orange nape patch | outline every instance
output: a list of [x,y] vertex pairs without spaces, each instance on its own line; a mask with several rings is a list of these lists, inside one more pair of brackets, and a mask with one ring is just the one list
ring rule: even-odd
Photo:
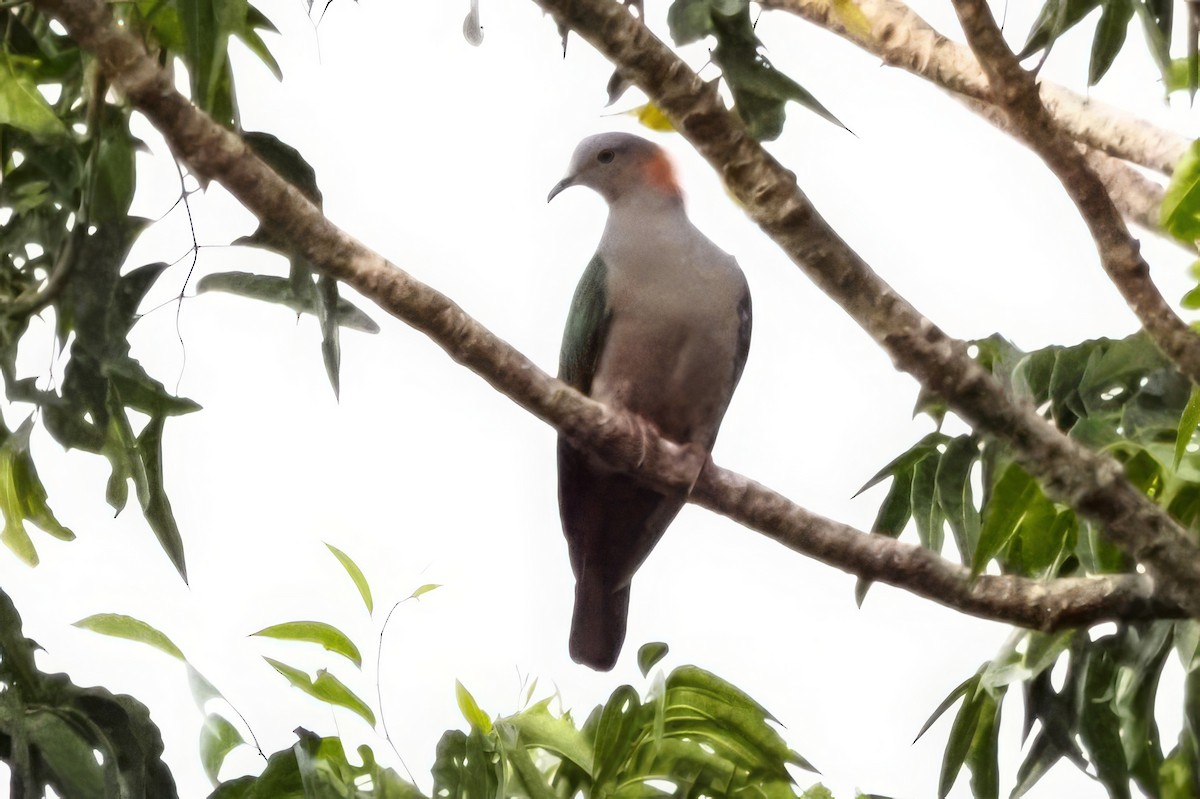
[[664,152],[660,150],[653,154],[643,167],[643,175],[647,183],[665,193],[681,197],[682,193],[675,176],[674,167]]

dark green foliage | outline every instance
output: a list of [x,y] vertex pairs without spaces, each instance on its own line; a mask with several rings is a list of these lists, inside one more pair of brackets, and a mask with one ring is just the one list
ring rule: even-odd
[[[379,331],[377,324],[350,302],[339,297],[337,282],[317,273],[307,258],[292,252],[287,243],[279,241],[262,226],[251,235],[234,243],[258,247],[288,257],[290,270],[287,278],[236,272],[217,273],[206,276],[197,285],[197,292],[222,291],[287,306],[297,313],[309,313],[317,316],[322,332],[322,358],[336,397],[340,390],[340,325],[372,334]],[[291,183],[319,208],[322,201],[314,170],[298,151],[271,134],[260,132],[246,132],[243,137],[252,150],[274,170]]]
[[785,120],[785,106],[793,100],[840,127],[846,127],[810,93],[794,80],[776,69],[761,52],[762,44],[756,35],[747,0],[674,0],[668,12],[668,22],[673,41],[680,46],[696,42],[710,35],[716,39],[716,46],[711,51],[711,59],[722,69],[722,77],[734,97],[734,109],[747,125],[752,136],[760,140],[774,140],[781,134]]
[[[1169,92],[1181,87],[1172,75],[1178,68],[1173,65],[1170,53],[1173,23],[1173,0],[1046,0],[1018,56],[1023,59],[1041,51],[1043,62],[1049,54],[1058,38],[1099,9],[1093,37],[1088,70],[1088,85],[1094,85],[1102,79],[1125,44],[1129,26],[1135,14],[1139,17],[1148,47],[1162,73]],[[1197,76],[1193,42],[1189,42],[1189,57],[1185,65],[1185,85],[1195,94]]]
[[[56,34],[30,3],[1,7],[0,86],[0,375],[8,399],[35,404],[44,427],[63,446],[103,455],[112,466],[105,496],[118,513],[128,504],[131,482],[142,513],[173,565],[186,578],[183,541],[168,498],[162,468],[162,442],[167,418],[199,409],[195,402],[174,396],[131,355],[129,341],[144,296],[167,270],[165,263],[130,267],[127,256],[149,221],[128,216],[137,179],[135,154],[143,145],[129,133],[130,107],[111,94],[99,70],[85,71],[80,52],[68,38]],[[278,75],[278,67],[258,32],[274,30],[269,21],[245,0],[139,0],[110,6],[114,15],[165,62],[182,57],[191,80],[192,100],[226,126],[236,126],[237,106],[227,49],[230,36],[237,36]],[[236,275],[212,276],[200,288],[225,290],[283,303],[318,317],[322,331],[322,357],[336,393],[340,360],[339,325],[373,332],[377,326],[352,304],[339,298],[336,282],[317,276],[305,260],[293,258],[291,278]],[[28,563],[37,563],[37,553],[23,526],[27,519],[62,539],[72,536],[49,512],[28,444],[30,431],[24,426],[0,454],[0,469],[11,484],[0,505],[5,515],[4,542]],[[40,388],[37,377],[17,374],[16,353],[33,314],[52,311],[59,345],[68,348],[62,383],[54,390]],[[247,141],[263,158],[315,202],[321,202],[313,171],[296,151],[268,134],[247,134]],[[139,429],[131,410],[150,418]],[[265,238],[251,241],[281,251]]]
[[[1200,633],[1195,622],[1160,621],[1148,624],[1125,624],[1105,637],[1072,631],[1053,636],[1027,631],[1010,640],[1003,653],[950,693],[925,728],[958,701],[941,771],[941,795],[946,795],[964,766],[970,769],[974,796],[998,796],[999,786],[996,758],[998,721],[1008,686],[1021,684],[1025,702],[1025,734],[1036,733],[1017,774],[1013,796],[1021,795],[1064,756],[1082,769],[1092,768],[1112,798],[1128,797],[1133,783],[1149,796],[1187,795],[1196,782],[1194,735],[1186,727],[1178,747],[1164,756],[1155,721],[1154,705],[1160,673],[1174,639],[1190,675]],[[1200,528],[1200,454],[1188,450],[1200,419],[1191,387],[1143,333],[1118,340],[1100,339],[1024,353],[997,335],[974,343],[974,357],[1020,400],[1028,401],[1061,430],[1087,446],[1108,452],[1123,464],[1127,478],[1193,531]],[[928,435],[881,470],[866,486],[893,478],[874,531],[895,537],[912,524],[922,545],[941,552],[944,526],[951,528],[961,562],[978,575],[994,563],[1001,572],[1039,578],[1129,572],[1133,561],[1103,537],[1103,532],[1052,500],[999,442],[968,435],[950,437],[938,431]],[[1066,685],[1055,691],[1050,680],[1051,668],[1063,659]],[[944,408],[928,399],[918,406],[941,426]],[[970,487],[977,478],[983,494],[977,502]]]
[[[176,796],[174,781],[162,758],[162,739],[146,708],[130,696],[114,695],[102,688],[79,688],[64,674],[45,674],[38,670],[33,658],[38,645],[22,635],[20,618],[8,597],[0,591],[0,756],[9,766],[11,796],[40,796],[48,786],[61,796],[82,799],[124,796],[134,799],[166,799]],[[103,763],[98,762],[94,752],[102,754]]]

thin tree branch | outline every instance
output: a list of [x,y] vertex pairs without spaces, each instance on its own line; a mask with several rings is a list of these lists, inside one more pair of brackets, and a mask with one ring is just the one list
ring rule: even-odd
[[1029,403],[1009,399],[997,381],[969,357],[965,343],[948,336],[897,294],[829,227],[797,185],[796,178],[750,137],[743,123],[724,107],[715,87],[706,83],[623,7],[609,0],[534,0],[540,6],[592,44],[666,113],[675,127],[722,176],[727,187],[754,220],[815,283],[849,313],[891,356],[895,364],[947,401],[950,407],[980,430],[1008,443],[1021,466],[1041,480],[1048,494],[1100,526],[1111,539],[1145,565],[1170,597],[1194,615],[1200,615],[1200,549],[1183,528],[1125,479],[1120,465],[1109,456],[1089,451],[1046,422]]
[[1056,175],[1081,214],[1095,242],[1102,266],[1156,343],[1196,385],[1200,385],[1200,337],[1172,309],[1150,279],[1148,263],[1140,256],[1140,244],[1130,233],[1112,199],[1071,138],[1062,131],[1044,107],[1034,77],[1022,67],[1008,47],[984,0],[953,0],[967,39],[992,86],[994,100],[1005,112],[1016,135],[1035,151]]
[[982,575],[972,579],[969,569],[949,561],[924,548],[876,535],[868,536],[848,526],[817,515],[741,475],[710,464],[693,492],[691,501],[765,534],[787,547],[862,578],[886,583],[969,614],[1048,632],[1075,626],[1085,626],[1105,620],[1145,618],[1173,618],[1186,616],[1181,607],[1163,599],[1146,575],[1113,575],[1041,581],[1023,577]]
[[[828,0],[757,0],[764,8],[788,11],[835,33],[877,56],[886,63],[925,78],[951,91],[989,103],[993,101],[986,77],[968,48],[945,37],[900,0],[854,0],[869,24],[869,31],[848,25]],[[1059,126],[1076,140],[1108,154],[1170,176],[1191,142],[1186,138],[1119,110],[1085,98],[1063,87],[1043,81],[1041,98]]]
[[473,319],[444,295],[418,281],[334,226],[310,201],[271,170],[236,135],[214,123],[174,90],[170,77],[145,52],[140,42],[115,26],[102,0],[38,0],[39,7],[60,19],[75,40],[97,57],[100,65],[198,174],[219,181],[266,225],[330,275],[347,283],[391,313],[424,333],[501,392],[581,445],[592,448],[614,465],[668,490],[685,490],[694,483],[691,501],[723,514],[792,548],[857,576],[892,584],[967,613],[1045,630],[1111,619],[1172,618],[1184,615],[1183,607],[1158,592],[1150,579],[1135,574],[1038,582],[1029,578],[984,576],[971,580],[968,571],[927,550],[884,537],[867,535],[810,513],[775,492],[706,460],[697,479],[691,454],[654,434],[630,415],[608,409],[554,379]]

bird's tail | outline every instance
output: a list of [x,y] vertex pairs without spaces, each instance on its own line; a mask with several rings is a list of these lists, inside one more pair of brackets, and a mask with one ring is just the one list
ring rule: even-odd
[[630,594],[629,585],[614,592],[603,581],[584,574],[576,583],[575,602],[569,643],[570,655],[574,661],[600,671],[610,671],[615,664],[625,638]]

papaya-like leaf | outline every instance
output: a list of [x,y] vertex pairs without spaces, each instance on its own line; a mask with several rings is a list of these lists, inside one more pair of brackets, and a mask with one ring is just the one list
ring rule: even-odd
[[6,50],[0,53],[0,125],[7,125],[27,132],[41,142],[67,139],[69,135],[67,129],[38,89],[35,82]]
[[1173,468],[1177,470],[1200,423],[1200,388],[1193,387],[1187,404],[1180,418],[1175,442]]
[[978,673],[968,681],[962,693],[962,703],[954,720],[949,734],[940,772],[938,795],[939,799],[945,799],[965,763],[977,730],[984,703],[984,694],[978,686],[982,675]]
[[1018,464],[1009,464],[995,484],[990,499],[984,509],[978,543],[971,560],[972,574],[981,574],[988,562],[1002,552],[1014,535],[1031,502],[1041,493],[1036,481]]
[[1160,209],[1160,224],[1165,231],[1183,241],[1190,243],[1200,238],[1200,140],[1193,143],[1179,160],[1164,194]]
[[548,709],[551,699],[547,698],[519,713],[504,720],[518,731],[524,744],[540,748],[566,759],[588,773],[592,773],[594,754],[592,744],[580,730],[566,718],[553,716]]

